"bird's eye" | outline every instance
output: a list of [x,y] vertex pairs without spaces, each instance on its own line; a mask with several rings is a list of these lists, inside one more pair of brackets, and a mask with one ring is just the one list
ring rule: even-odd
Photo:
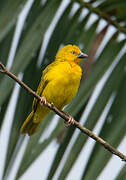
[[75,54],[75,51],[72,51],[72,54]]

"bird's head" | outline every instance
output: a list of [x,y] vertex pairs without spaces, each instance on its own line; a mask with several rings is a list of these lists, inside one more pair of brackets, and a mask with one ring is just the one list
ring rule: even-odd
[[59,50],[56,56],[56,60],[60,61],[64,61],[73,62],[77,64],[79,64],[83,58],[89,57],[85,54],[83,53],[82,53],[80,49],[75,45],[67,45],[65,46]]

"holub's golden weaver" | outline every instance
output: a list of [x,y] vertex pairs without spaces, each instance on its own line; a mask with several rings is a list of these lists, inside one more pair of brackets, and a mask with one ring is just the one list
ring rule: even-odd
[[[37,130],[42,120],[50,111],[48,108],[43,105],[42,104],[46,103],[46,99],[48,103],[53,103],[58,109],[62,110],[62,108],[66,105],[70,103],[70,102],[76,94],[78,90],[82,73],[82,70],[79,64],[82,58],[86,58],[87,56],[86,54],[82,53],[80,49],[77,46],[73,45],[66,45],[65,47],[60,49],[57,54],[54,62],[47,66],[43,72],[41,80],[37,90],[37,94],[42,97],[41,100],[41,104],[35,97],[34,99],[32,107],[32,111],[24,122],[20,130],[21,134],[28,133],[30,136],[34,134]],[[71,116],[69,121],[72,125],[73,120]]]

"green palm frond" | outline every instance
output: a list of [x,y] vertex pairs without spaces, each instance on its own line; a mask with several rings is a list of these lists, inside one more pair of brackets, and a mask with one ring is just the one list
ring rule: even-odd
[[[62,46],[70,43],[78,45],[85,52],[89,55],[88,61],[81,65],[84,70],[80,88],[76,97],[65,110],[71,114],[79,122],[92,131],[100,121],[100,118],[107,106],[108,108],[107,113],[100,130],[99,135],[117,149],[125,136],[126,118],[126,98],[125,94],[126,90],[126,48],[125,44],[126,40],[126,0],[105,0],[101,1],[97,0],[83,1],[85,0],[75,0],[65,1],[53,0],[51,1],[47,0],[42,2],[35,0],[30,8],[19,40],[14,59],[12,61],[10,71],[16,75],[22,73],[23,81],[34,90],[37,88],[41,75],[43,69],[54,60],[58,49]],[[46,176],[48,180],[55,178],[62,180],[66,179],[73,168],[80,156],[86,146],[88,139],[86,135],[79,132],[73,127],[66,129],[64,126],[63,121],[59,119],[52,132],[41,141],[41,137],[47,132],[49,127],[54,123],[54,113],[51,113],[43,122],[37,134],[29,138],[21,161],[18,169],[15,173],[16,179],[22,176],[22,179],[25,179],[23,175],[35,161],[48,147],[55,139],[59,140],[55,155],[52,159],[52,165],[48,162],[50,169]],[[23,89],[20,88],[10,133],[9,138],[3,173],[3,179],[7,179],[12,172],[12,168],[16,161],[23,143],[25,137],[21,137],[19,132],[21,125],[26,118],[31,108],[33,98]],[[1,0],[0,11],[0,60],[5,65],[9,64],[8,59],[19,16],[27,1],[16,0],[12,2],[12,0]],[[112,154],[107,151],[96,142],[91,148],[91,152],[88,158],[86,165],[80,168],[80,172],[72,172],[78,174],[78,179],[97,179],[107,166],[110,161]],[[0,74],[0,130],[2,131],[5,118],[11,97],[15,86],[15,82],[9,78]],[[100,81],[103,81],[101,90],[97,93],[97,97],[89,112],[87,118],[85,118],[85,113]],[[118,158],[118,162],[122,164],[122,168],[119,168],[116,179],[122,180],[126,179],[126,170],[122,162]],[[46,48],[42,61],[39,61],[41,51],[43,51],[41,45]],[[47,43],[45,38],[48,34],[48,30],[52,27],[53,28]],[[112,103],[110,107],[108,104],[112,97]],[[61,13],[59,12],[60,8],[64,11]],[[0,138],[1,142],[4,140]],[[102,28],[102,23],[104,24]]]

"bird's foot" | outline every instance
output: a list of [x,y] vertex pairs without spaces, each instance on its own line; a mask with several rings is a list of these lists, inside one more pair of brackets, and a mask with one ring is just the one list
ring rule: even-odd
[[66,123],[66,121],[64,121],[67,127],[71,125],[74,125],[75,121],[73,117],[70,115],[69,114],[69,119]]
[[42,105],[46,105],[47,103],[47,101],[44,95],[42,98],[41,96],[40,104]]

